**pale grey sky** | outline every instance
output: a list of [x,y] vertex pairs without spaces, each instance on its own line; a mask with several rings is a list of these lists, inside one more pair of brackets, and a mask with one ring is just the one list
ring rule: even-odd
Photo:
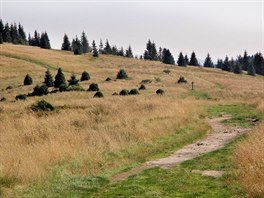
[[77,33],[78,37],[84,29],[86,33],[90,44],[93,39],[99,44],[100,37],[104,41],[108,38],[111,44],[115,44],[119,47],[124,45],[125,49],[130,43],[134,54],[143,54],[148,39],[154,40],[157,46],[165,47],[170,49],[176,60],[180,51],[189,55],[194,49],[199,59],[204,59],[208,51],[215,61],[218,57],[224,58],[225,55],[236,57],[237,54],[242,54],[245,49],[251,54],[258,52],[264,52],[264,0],[222,0],[166,0],[162,1],[132,0],[100,0],[96,1],[88,0],[6,0],[1,0],[1,18],[6,22],[21,22],[27,32],[33,33],[36,28],[39,31],[47,31],[51,42],[52,48],[60,48],[64,33],[67,33],[71,40]]

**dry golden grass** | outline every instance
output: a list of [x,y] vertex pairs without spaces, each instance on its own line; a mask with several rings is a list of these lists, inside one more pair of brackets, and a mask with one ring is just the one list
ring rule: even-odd
[[[262,89],[264,81],[263,77],[251,77],[244,75],[237,75],[212,69],[191,67],[183,68],[161,64],[157,62],[137,60],[112,56],[101,56],[97,59],[92,57],[91,54],[75,56],[68,52],[63,52],[55,50],[46,50],[33,47],[6,44],[1,45],[0,54],[18,56],[32,61],[19,60],[15,58],[0,56],[0,97],[6,97],[8,101],[0,103],[0,177],[14,177],[19,179],[23,182],[34,181],[46,176],[52,166],[60,163],[73,161],[78,164],[78,174],[90,175],[99,173],[103,170],[97,164],[103,164],[104,169],[117,167],[128,162],[124,159],[117,162],[106,162],[105,152],[116,152],[141,145],[172,133],[178,128],[199,120],[199,116],[204,113],[199,107],[208,102],[190,97],[190,82],[194,81],[196,92],[205,92],[213,99],[212,103],[219,100],[231,103],[233,101],[245,103],[252,99],[263,98],[264,94]],[[42,83],[46,69],[37,64],[33,60],[39,60],[56,68],[58,64],[65,72],[66,78],[69,79],[71,72],[79,75],[85,70],[89,72],[92,80],[80,83],[86,90],[91,82],[96,82],[106,97],[102,99],[92,99],[94,93],[82,92],[68,92],[53,94],[41,97],[56,106],[62,107],[59,112],[50,113],[45,116],[40,116],[30,111],[29,106],[41,98],[39,97],[32,97],[25,101],[14,101],[16,94],[30,93],[36,84]],[[128,97],[112,96],[112,92],[119,92],[122,88],[130,89],[138,87],[143,79],[149,79],[154,82],[146,85],[148,90],[141,92],[141,95]],[[119,68],[124,68],[131,79],[105,82],[106,77],[115,78]],[[29,86],[22,86],[24,77],[28,73],[33,77],[34,85]],[[189,81],[186,85],[175,84],[181,74]],[[155,95],[155,91],[162,87],[165,91],[165,96],[161,97]],[[171,69],[171,74],[162,73],[164,69]],[[4,90],[9,85],[15,87],[10,90]],[[69,167],[68,172],[75,172],[74,168]],[[154,78],[160,78],[161,82],[156,82]],[[51,70],[54,77],[56,70]]]
[[[264,139],[264,121],[261,124],[248,135],[247,139],[238,145],[235,152],[234,156],[234,160],[238,167],[238,176],[243,189],[245,193],[249,197],[264,197]],[[260,112],[264,115],[264,100],[257,102],[257,106]]]

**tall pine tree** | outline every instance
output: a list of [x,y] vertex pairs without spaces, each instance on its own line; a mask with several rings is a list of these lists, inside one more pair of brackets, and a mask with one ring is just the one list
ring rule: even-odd
[[230,71],[231,69],[230,68],[230,64],[228,56],[226,56],[224,61],[222,65],[222,68],[220,68],[224,71]]
[[248,67],[248,73],[246,74],[253,76],[257,75],[256,74],[255,69],[253,63],[250,63]]
[[57,89],[58,88],[62,85],[66,85],[66,82],[65,77],[63,73],[61,68],[59,68],[57,73],[55,77],[54,85]]
[[247,53],[247,51],[244,52],[243,60],[242,58],[243,64],[242,62],[243,66],[242,64],[242,68],[244,71],[248,71],[249,61],[249,57]]
[[68,36],[65,34],[64,33],[63,41],[62,45],[61,50],[70,51],[71,51],[71,46]]
[[209,53],[208,53],[204,63],[204,67],[214,67],[214,65],[210,56]]
[[125,56],[129,58],[133,58],[133,54],[131,46],[129,44],[128,50],[127,48]]
[[87,37],[84,31],[83,30],[81,38],[82,52],[84,53],[88,53],[90,48]]
[[178,57],[178,61],[177,62],[178,66],[186,66],[186,63],[183,55],[182,52],[180,52]]
[[146,49],[144,53],[144,59],[147,60],[152,60],[156,61],[160,58],[158,58],[157,48],[156,50],[156,45],[155,43],[150,41],[150,39],[149,39],[146,45]]
[[98,57],[99,55],[95,41],[93,39],[92,46],[93,57]]
[[112,49],[109,43],[108,39],[107,38],[105,46],[103,50],[103,53],[106,54],[112,54]]
[[40,47],[44,49],[51,49],[51,48],[48,35],[47,32],[45,32],[41,34],[40,43]]
[[54,81],[49,69],[48,69],[45,74],[44,80],[44,84],[45,84],[49,87],[53,87],[54,85]]
[[4,42],[8,42],[8,43],[12,42],[12,39],[10,33],[10,28],[8,23],[6,23],[4,27],[3,34],[2,33],[3,39]]
[[83,50],[81,43],[81,42],[77,36],[76,37],[74,41],[73,39],[72,48],[74,55],[81,55],[83,53],[82,48]]
[[171,53],[169,49],[167,49],[164,54],[163,61],[162,62],[166,64],[170,64],[174,65],[175,63],[174,58]]
[[189,65],[194,66],[199,66],[199,64],[195,54],[195,52],[192,52],[190,60]]

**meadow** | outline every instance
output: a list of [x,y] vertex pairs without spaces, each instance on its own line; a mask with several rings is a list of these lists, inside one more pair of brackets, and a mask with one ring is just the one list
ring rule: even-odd
[[[19,197],[30,186],[37,184],[36,188],[43,189],[47,187],[47,182],[57,174],[59,178],[66,176],[94,177],[99,176],[106,179],[116,173],[138,165],[148,160],[164,156],[177,149],[203,136],[211,130],[204,119],[210,114],[208,107],[215,108],[220,105],[237,105],[241,110],[245,105],[255,109],[260,115],[264,115],[264,78],[259,76],[253,77],[245,74],[239,75],[211,68],[193,67],[182,67],[167,65],[158,62],[139,60],[108,55],[102,55],[98,58],[94,58],[91,54],[76,56],[69,52],[64,52],[57,50],[47,50],[26,46],[3,44],[0,50],[0,98],[5,97],[6,101],[0,102],[0,185],[3,196],[14,196],[17,192]],[[246,138],[236,143],[232,160],[236,168],[236,174],[241,183],[242,191],[258,197],[264,194],[263,155],[263,133],[264,127],[263,122],[253,128]],[[79,78],[82,71],[87,71],[92,79],[79,83],[86,91],[90,83],[98,83],[100,90],[104,93],[105,98],[93,98],[94,93],[85,91],[81,92],[60,92],[39,97],[30,97],[24,101],[16,101],[15,96],[19,94],[27,94],[31,92],[36,84],[42,84],[47,68],[55,77],[58,67],[61,67],[67,80],[73,73]],[[30,106],[43,98],[56,107],[56,111],[39,114],[32,111]],[[145,85],[147,89],[140,91],[140,95],[132,96],[113,96],[112,93],[127,89],[138,88],[144,79],[153,81]],[[119,69],[125,69],[129,77],[127,80],[115,80],[116,75]],[[30,74],[33,79],[33,85],[23,87],[23,81],[26,74]],[[184,76],[188,82],[184,84],[176,84],[180,76]],[[159,96],[155,93],[161,87],[165,92],[164,96]],[[250,114],[236,118],[242,123]],[[108,76],[114,79],[110,82],[104,81]],[[191,82],[194,82],[194,90],[191,90]],[[218,113],[227,110],[220,109]],[[163,70],[170,70],[169,74]]]

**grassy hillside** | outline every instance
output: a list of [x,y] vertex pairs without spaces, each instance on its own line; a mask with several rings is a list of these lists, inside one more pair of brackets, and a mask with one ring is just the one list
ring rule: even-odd
[[[15,189],[19,186],[25,188],[33,182],[43,182],[58,170],[60,175],[99,176],[107,177],[114,173],[131,167],[153,158],[166,155],[174,150],[199,138],[208,132],[209,128],[205,122],[206,113],[205,106],[210,106],[230,104],[247,104],[264,110],[261,101],[264,97],[263,85],[264,77],[253,77],[245,75],[237,75],[215,69],[192,67],[181,68],[177,66],[166,65],[156,62],[130,59],[121,57],[102,55],[96,59],[90,54],[75,56],[71,53],[54,50],[45,50],[33,47],[5,44],[0,47],[0,98],[5,97],[6,101],[0,102],[0,160],[0,185],[4,194],[8,194],[11,189]],[[40,97],[31,97],[24,101],[15,101],[15,95],[31,93],[34,86],[43,82],[45,72],[48,67],[54,77],[58,66],[62,68],[67,80],[73,72],[79,78],[83,71],[88,71],[91,77],[90,81],[81,82],[80,85],[87,90],[89,84],[93,82],[98,84],[105,97],[99,99],[93,98],[94,93],[88,92],[61,92]],[[56,111],[43,114],[38,114],[31,111],[29,107],[40,99],[44,99],[56,107]],[[112,92],[118,92],[122,89],[138,88],[143,79],[148,79],[153,82],[146,84],[146,91],[140,91],[139,96],[112,96]],[[121,67],[125,69],[129,77],[129,80],[115,80],[108,82],[104,81],[108,77],[114,78]],[[33,77],[33,85],[23,87],[23,79],[27,73]],[[180,76],[187,78],[188,84],[180,85],[176,83]],[[160,88],[165,90],[165,96],[156,96],[155,91]],[[195,90],[191,91],[191,82],[194,82]],[[163,73],[165,69],[170,69],[170,74]],[[9,85],[12,89],[6,89]]]

